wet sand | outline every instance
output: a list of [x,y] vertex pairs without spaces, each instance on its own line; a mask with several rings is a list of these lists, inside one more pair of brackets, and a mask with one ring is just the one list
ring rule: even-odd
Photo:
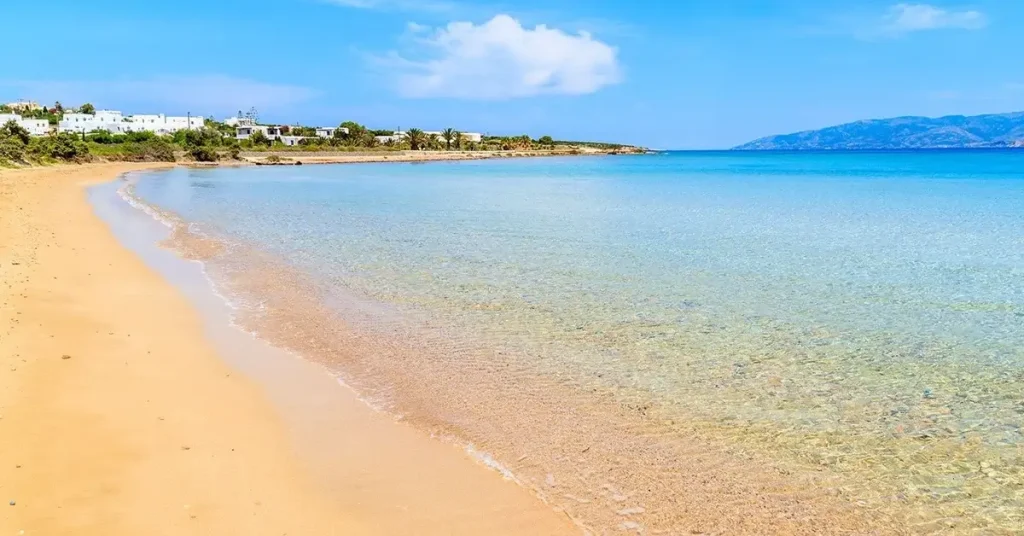
[[458,449],[370,409],[313,365],[297,360],[273,360],[271,355],[237,355],[226,361],[217,351],[205,319],[182,292],[117,240],[87,202],[84,187],[151,164],[104,164],[0,172],[0,377],[0,534],[579,534],[568,518]]

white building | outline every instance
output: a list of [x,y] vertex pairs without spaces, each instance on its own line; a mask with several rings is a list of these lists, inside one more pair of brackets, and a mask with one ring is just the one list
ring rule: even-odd
[[13,121],[21,127],[28,131],[31,136],[44,136],[50,133],[50,126],[48,121],[44,119],[37,119],[23,118],[19,115],[15,114],[0,114],[0,126],[4,125],[10,121]]
[[[482,134],[478,133],[468,132],[459,132],[461,135],[463,141],[474,142],[478,142],[482,141]],[[436,138],[439,140],[443,140],[442,131],[425,131],[424,133],[428,136]]]
[[191,116],[166,116],[162,114],[155,115],[133,115],[126,118],[122,124],[123,132],[129,132],[150,131],[161,135],[168,134],[181,130],[197,130],[203,128],[205,124],[204,118],[200,116],[193,117]]
[[72,113],[65,113],[59,124],[59,131],[67,132],[87,133],[97,131],[107,131],[113,134],[120,134],[147,131],[162,135],[170,134],[179,130],[190,130],[204,128],[204,118],[200,116],[165,116],[164,114],[148,115],[141,114],[124,117],[120,111],[104,110],[99,110],[94,114]]
[[95,114],[75,113],[65,113],[59,123],[58,130],[61,132],[69,132],[86,133],[100,130],[104,130],[114,133],[123,133],[120,126],[124,119],[120,111],[99,110]]
[[406,132],[402,131],[394,131],[392,135],[387,135],[375,136],[376,141],[383,145],[390,143],[396,144],[402,142],[406,136]]
[[262,134],[273,141],[281,136],[281,129],[275,126],[259,125],[247,125],[236,127],[236,138],[240,140],[249,139],[257,131],[264,133]]
[[234,116],[224,120],[223,123],[226,125],[234,127],[243,126],[251,126],[253,123],[252,119],[246,117],[238,116]]
[[316,130],[316,136],[323,138],[330,138],[334,137],[336,131],[340,131],[347,135],[349,133],[349,129],[346,127],[317,127]]

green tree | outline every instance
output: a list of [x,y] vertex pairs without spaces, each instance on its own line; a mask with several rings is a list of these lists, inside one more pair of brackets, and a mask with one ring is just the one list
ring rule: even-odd
[[9,138],[19,140],[22,145],[28,145],[31,139],[29,132],[14,121],[14,120],[10,120],[0,128],[0,138]]
[[344,121],[339,126],[340,128],[344,128],[348,130],[346,137],[351,140],[361,140],[365,139],[365,134],[368,132],[365,126],[362,125],[353,121]]
[[441,138],[444,140],[446,149],[450,151],[452,147],[452,145],[459,133],[451,128],[445,128],[441,133]]
[[454,145],[457,150],[462,150],[465,140],[464,135],[460,132],[455,132],[454,141]]
[[539,138],[538,141],[539,144],[549,146],[554,144],[554,139],[550,136],[546,135]]
[[249,140],[254,146],[261,145],[268,147],[272,144],[271,140],[260,130],[256,130],[250,135]]
[[11,162],[20,162],[24,161],[25,151],[25,145],[20,142],[17,138],[4,137],[0,137],[0,163]]
[[195,146],[189,151],[189,155],[197,162],[215,162],[219,160],[219,154],[212,148],[205,146]]
[[151,140],[156,138],[156,134],[151,131],[144,131],[137,131],[129,132],[123,136],[125,136],[125,141],[132,142],[143,142]]
[[90,103],[85,103],[79,108],[80,113],[87,114],[95,114],[95,107]]
[[56,101],[53,109],[55,114],[60,115],[64,114],[64,109],[62,105],[59,101]]
[[427,144],[428,138],[422,129],[412,128],[406,132],[406,139],[408,142],[411,150],[419,150]]
[[61,132],[45,137],[38,146],[38,149],[41,154],[48,157],[65,160],[78,160],[87,157],[89,153],[89,148],[84,142],[80,140],[77,134],[69,132]]
[[86,140],[96,143],[103,144],[114,144],[114,138],[112,134],[108,131],[104,130],[98,130],[91,133],[86,136]]

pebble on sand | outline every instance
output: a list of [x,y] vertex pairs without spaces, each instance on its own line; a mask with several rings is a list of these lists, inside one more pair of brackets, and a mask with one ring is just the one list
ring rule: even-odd
[[14,500],[10,500],[9,503],[10,506],[14,506],[16,505],[16,501]]
[[71,358],[71,356],[66,354],[65,354],[60,358],[63,360],[67,360]]

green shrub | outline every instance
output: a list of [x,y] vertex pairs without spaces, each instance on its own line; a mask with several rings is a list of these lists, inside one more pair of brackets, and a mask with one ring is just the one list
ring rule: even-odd
[[189,155],[197,162],[215,162],[220,159],[217,152],[209,147],[203,146],[196,146],[189,151]]
[[101,144],[110,144],[114,143],[114,136],[108,131],[104,130],[100,130],[86,135],[86,140],[89,141]]
[[156,133],[149,131],[139,131],[137,132],[130,132],[124,135],[124,140],[130,142],[146,142],[157,138]]
[[30,136],[28,131],[19,125],[14,120],[10,120],[0,128],[0,139],[7,138],[13,138],[19,140],[23,146],[29,144],[30,140]]
[[229,151],[229,155],[232,160],[240,160],[240,150],[237,144],[230,147]]
[[277,155],[273,155],[273,154],[266,157],[264,161],[271,163],[279,163],[283,160]]
[[172,144],[164,140],[158,139],[152,139],[142,142],[126,142],[123,146],[122,151],[113,157],[126,161],[147,162],[157,161],[160,162],[175,162],[175,157],[174,152],[176,148]]
[[255,131],[250,136],[248,140],[254,147],[259,146],[270,146],[273,142],[261,131]]
[[52,158],[62,160],[81,160],[89,157],[89,148],[76,134],[68,132],[59,132],[61,133],[52,134],[43,138],[37,138],[38,142],[32,144],[30,147],[37,156]]
[[26,145],[21,142],[19,138],[9,137],[0,137],[0,160],[16,163],[25,162]]

